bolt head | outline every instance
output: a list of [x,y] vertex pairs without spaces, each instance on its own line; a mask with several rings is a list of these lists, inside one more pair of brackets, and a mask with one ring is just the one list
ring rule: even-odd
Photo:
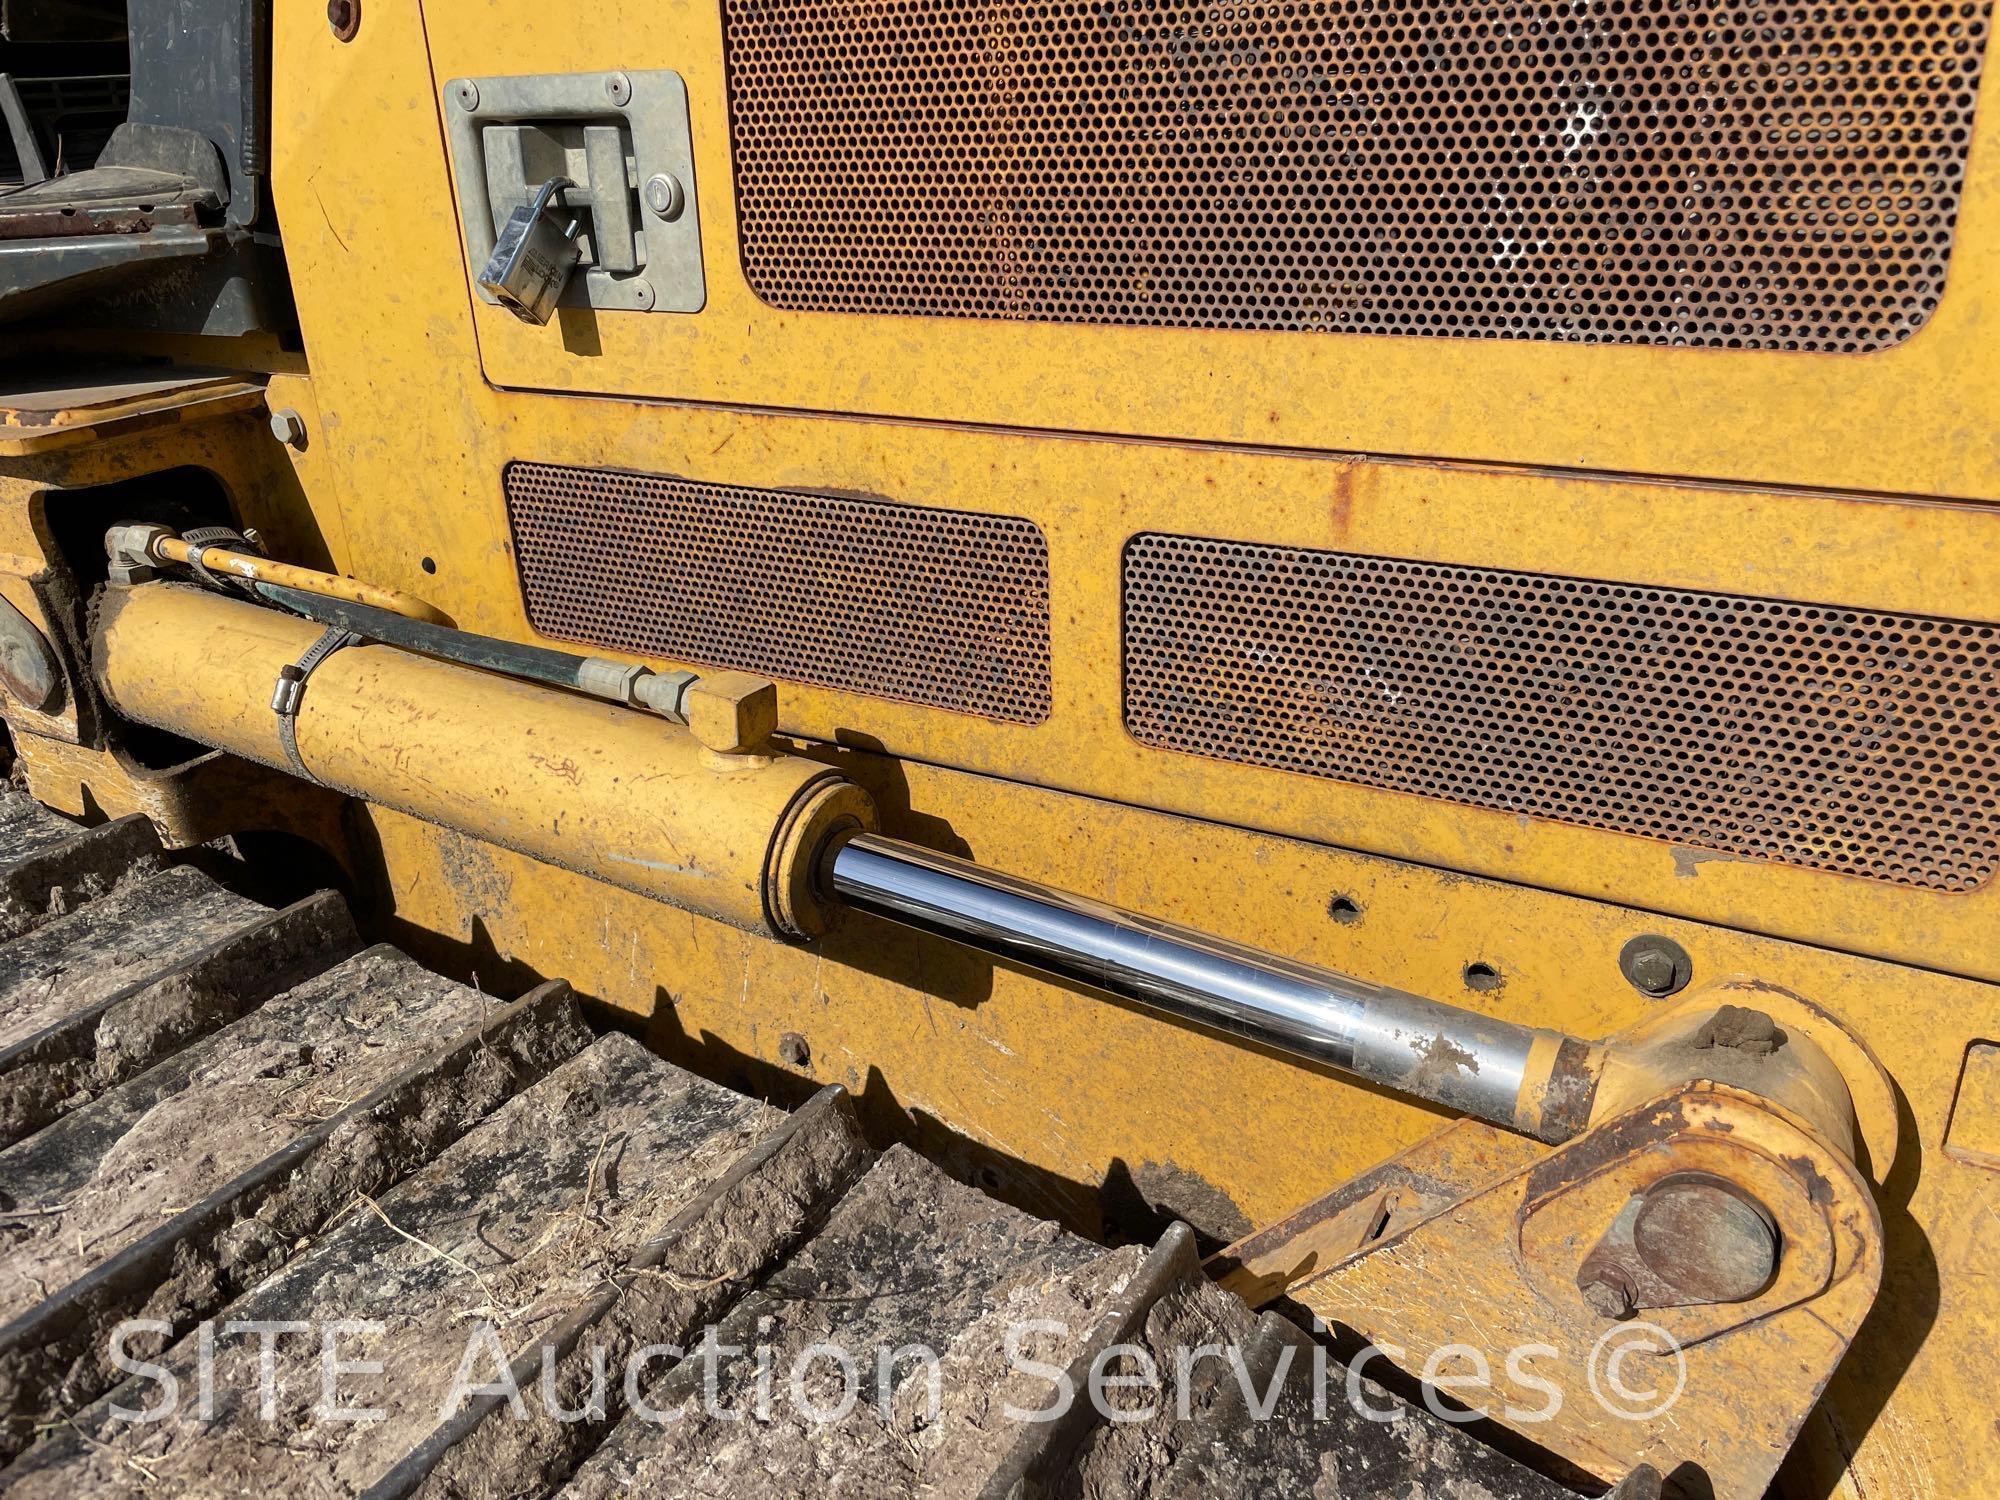
[[453,96],[460,107],[468,111],[476,110],[480,101],[480,92],[476,84],[470,80],[460,80],[453,87]]
[[1673,961],[1669,956],[1657,950],[1647,950],[1634,957],[1631,968],[1631,980],[1639,988],[1653,994],[1664,994],[1672,988],[1675,976]]
[[278,441],[293,449],[301,449],[305,446],[306,428],[303,418],[295,409],[285,408],[272,413],[270,420],[270,429]]
[[1684,949],[1670,938],[1654,934],[1642,934],[1629,940],[1620,951],[1618,960],[1621,973],[1633,987],[1650,998],[1663,998],[1682,990],[1692,977],[1692,961]]
[[604,86],[607,95],[614,104],[622,107],[630,101],[632,94],[631,82],[625,73],[610,73],[605,77]]
[[130,587],[154,581],[159,576],[156,568],[146,564],[114,562],[108,565],[108,581],[115,587]]
[[779,1058],[788,1066],[801,1069],[809,1065],[811,1058],[809,1045],[801,1033],[787,1032],[781,1036],[778,1045]]
[[289,448],[304,448],[306,444],[306,419],[287,406],[270,414],[270,435]]

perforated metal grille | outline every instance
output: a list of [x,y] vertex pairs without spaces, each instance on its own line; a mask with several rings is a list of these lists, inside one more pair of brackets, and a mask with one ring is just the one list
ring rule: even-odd
[[743,263],[756,292],[780,308],[1056,321],[1852,351],[1893,344],[1927,319],[1943,290],[1992,2],[1881,4],[1587,0],[1583,3],[1267,0],[1198,4],[1135,0],[723,0]]
[[1946,891],[1967,891],[1989,879],[2000,859],[1999,628],[1927,617],[1146,533],[1125,554],[1125,718],[1144,744],[1666,840],[1677,844]]
[[1020,722],[1041,721],[1049,710],[1048,566],[1045,538],[1029,520],[795,492],[732,487],[596,469],[516,462],[505,470],[505,488],[529,617],[542,634],[658,657],[718,666]]

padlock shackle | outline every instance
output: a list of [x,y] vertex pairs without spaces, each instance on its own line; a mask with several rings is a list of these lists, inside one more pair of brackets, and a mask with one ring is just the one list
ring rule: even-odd
[[[559,174],[546,181],[537,189],[531,204],[531,210],[536,216],[546,210],[553,197],[576,185],[571,179]],[[565,208],[569,207],[566,202],[561,205]]]

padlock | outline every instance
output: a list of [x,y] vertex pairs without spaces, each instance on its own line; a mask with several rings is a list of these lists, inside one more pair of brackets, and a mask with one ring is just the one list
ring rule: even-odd
[[563,190],[573,185],[567,178],[555,177],[541,185],[529,203],[514,209],[499,234],[495,249],[479,276],[477,284],[522,320],[539,326],[547,323],[582,253],[577,242],[582,223],[560,200]]

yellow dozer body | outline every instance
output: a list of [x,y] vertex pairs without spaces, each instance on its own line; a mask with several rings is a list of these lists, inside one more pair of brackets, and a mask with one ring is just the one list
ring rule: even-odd
[[[0,683],[15,787],[0,826],[0,1490],[282,1495],[1456,1495],[1971,1496],[1999,1489],[2000,1289],[2000,449],[2000,110],[1978,108],[1991,5],[1716,7],[886,0],[278,0],[8,3],[0,91],[21,181],[0,187]],[[87,161],[75,111],[117,83]]]

